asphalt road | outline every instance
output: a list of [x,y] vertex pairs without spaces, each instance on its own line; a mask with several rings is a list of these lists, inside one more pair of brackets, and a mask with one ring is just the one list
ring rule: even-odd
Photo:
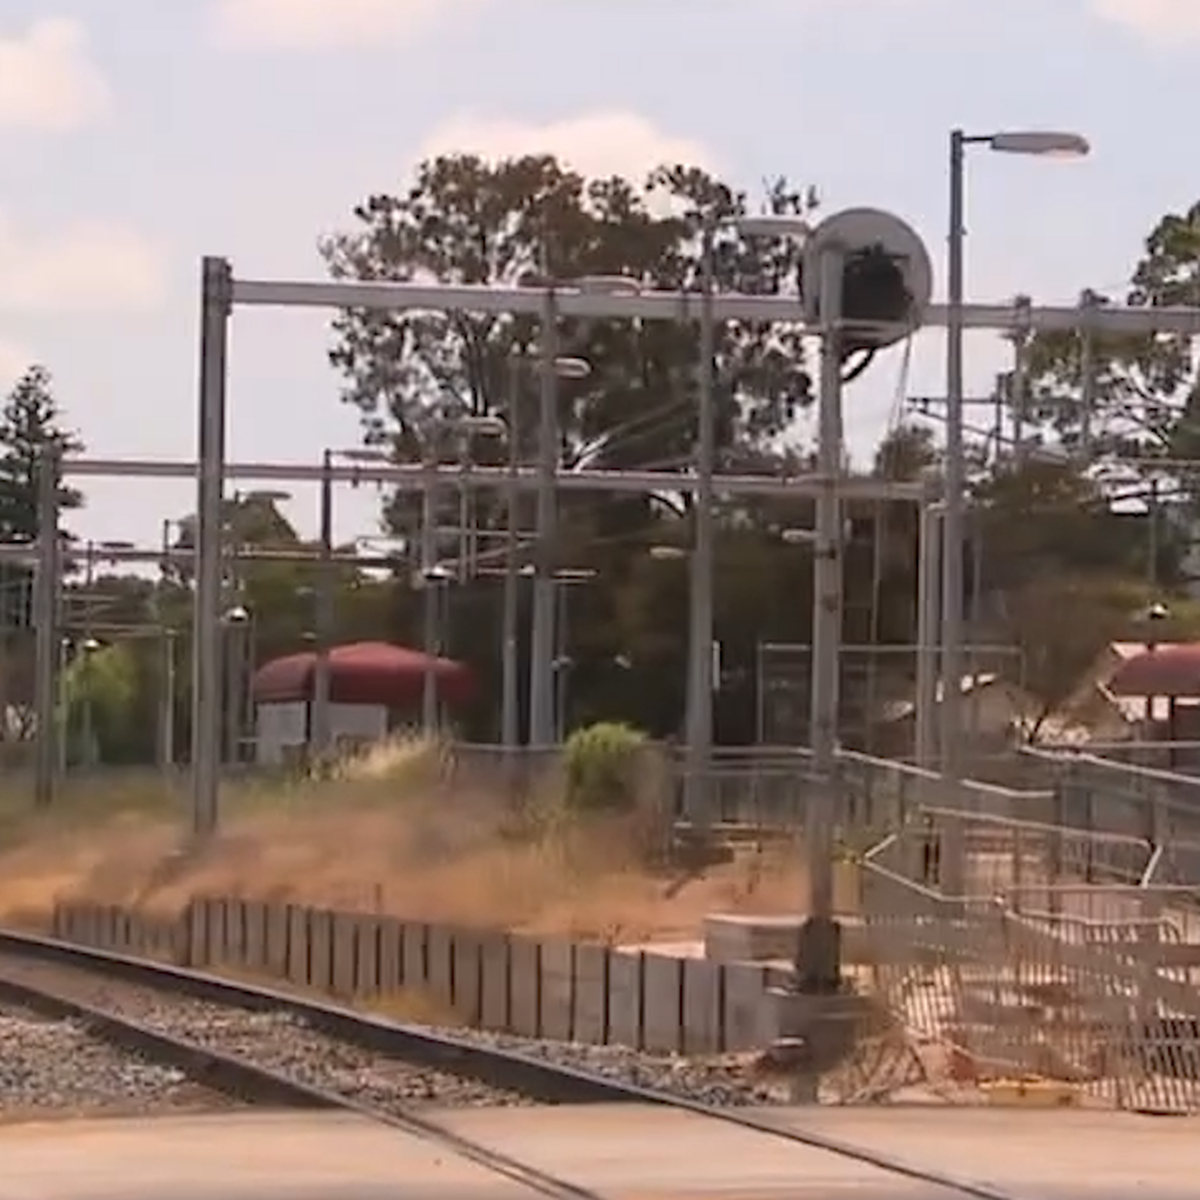
[[[529,1200],[529,1192],[435,1146],[341,1114],[251,1114],[0,1124],[0,1200],[209,1200],[517,1200]],[[779,1200],[784,1196],[801,1200],[954,1200],[955,1194],[888,1175],[874,1167],[677,1112],[623,1107],[606,1109],[457,1110],[442,1119],[455,1130],[613,1200]],[[1200,1123],[1188,1118],[1144,1118],[1106,1113],[923,1109],[788,1110],[770,1115],[837,1140],[865,1145],[897,1159],[988,1184],[1020,1200],[1191,1200],[1200,1176]]]

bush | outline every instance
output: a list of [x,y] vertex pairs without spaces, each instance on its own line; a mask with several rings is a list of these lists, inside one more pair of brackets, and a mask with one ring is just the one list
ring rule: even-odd
[[637,807],[638,797],[637,765],[640,755],[648,740],[642,732],[622,723],[602,722],[574,731],[565,744],[565,799],[568,810],[583,813],[600,813],[629,812]]

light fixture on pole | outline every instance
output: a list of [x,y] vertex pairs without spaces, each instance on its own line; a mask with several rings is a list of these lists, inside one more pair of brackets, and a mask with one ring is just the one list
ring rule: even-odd
[[947,403],[942,572],[942,690],[940,739],[943,771],[953,779],[959,776],[961,764],[961,683],[964,673],[964,545],[966,530],[966,471],[964,438],[965,164],[966,148],[978,145],[999,153],[1056,158],[1079,158],[1091,152],[1087,139],[1076,133],[1047,130],[1004,131],[974,136],[958,128],[950,133],[949,166],[950,181],[946,334],[946,385]]

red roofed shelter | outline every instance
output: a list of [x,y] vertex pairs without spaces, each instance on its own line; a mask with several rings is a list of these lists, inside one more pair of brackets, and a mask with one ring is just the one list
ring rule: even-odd
[[[1200,727],[1196,715],[1200,702],[1200,643],[1160,643],[1130,657],[1120,665],[1109,680],[1106,687],[1116,696],[1142,698],[1146,700],[1146,725],[1151,732],[1156,726],[1157,701],[1165,701],[1167,708],[1165,733],[1167,741],[1190,740],[1200,734]],[[1169,753],[1172,764],[1175,756],[1172,749]]]
[[[361,743],[377,740],[396,727],[412,721],[421,708],[427,671],[433,671],[440,705],[453,711],[471,702],[475,693],[475,678],[468,667],[453,660],[429,657],[419,651],[383,642],[362,642],[333,647],[329,652],[330,720],[334,744]],[[317,656],[313,650],[277,658],[261,666],[255,674],[250,688],[256,715],[258,762],[266,764],[281,764],[310,745]]]

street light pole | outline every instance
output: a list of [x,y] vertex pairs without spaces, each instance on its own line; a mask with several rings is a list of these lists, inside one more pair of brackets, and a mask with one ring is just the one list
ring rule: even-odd
[[943,773],[956,779],[960,758],[961,706],[961,684],[963,676],[964,577],[963,558],[965,527],[965,486],[966,478],[964,432],[964,329],[965,149],[968,141],[962,129],[955,129],[950,137],[950,184],[947,277],[946,374],[947,396],[945,481],[943,521],[942,604],[942,637],[943,647],[940,745]]
[[701,236],[701,303],[696,460],[696,490],[693,497],[695,540],[690,560],[688,678],[686,713],[686,769],[684,783],[685,813],[697,829],[708,825],[706,774],[711,753],[713,694],[714,478],[716,466],[715,373],[715,220],[709,215],[704,221]]
[[556,295],[552,287],[546,290],[540,334],[540,376],[536,508],[536,552],[533,594],[530,671],[530,745],[541,748],[553,743],[554,710],[553,693],[554,624],[555,620],[554,545],[557,529],[556,476],[559,454],[557,399],[557,344],[558,340]]
[[312,743],[319,761],[323,761],[329,752],[332,738],[330,703],[330,654],[335,616],[335,582],[333,556],[333,451],[327,448],[323,453],[319,508],[319,557],[314,628],[315,638],[315,653],[313,679]]
[[941,749],[943,774],[953,780],[960,776],[962,763],[962,682],[964,675],[964,548],[966,529],[966,474],[964,432],[965,230],[965,158],[968,145],[982,145],[996,152],[1047,157],[1080,157],[1090,152],[1087,140],[1077,134],[1052,131],[1014,131],[972,136],[957,128],[950,133],[949,156],[949,225],[947,266],[946,351],[947,414],[942,577],[942,652]]

